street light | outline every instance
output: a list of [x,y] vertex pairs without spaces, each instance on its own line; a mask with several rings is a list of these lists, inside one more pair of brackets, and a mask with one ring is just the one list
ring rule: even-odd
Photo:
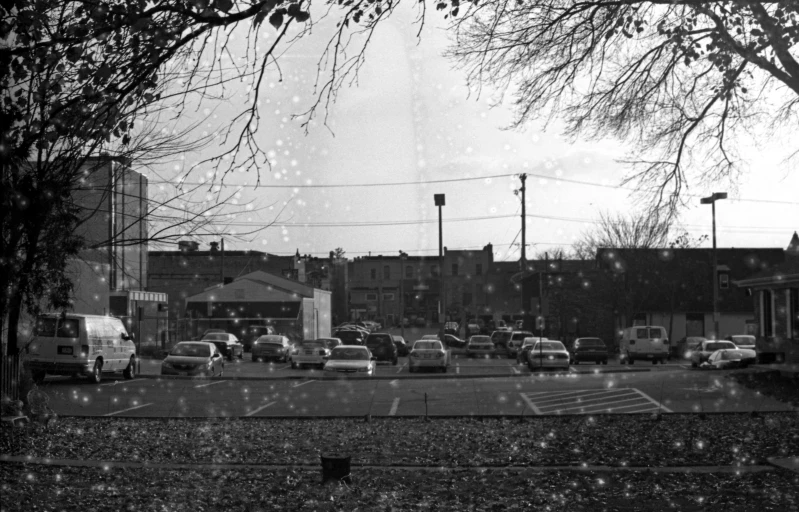
[[439,277],[440,281],[439,304],[439,312],[440,332],[439,334],[442,344],[445,343],[444,324],[444,310],[445,306],[444,289],[444,276],[443,253],[443,242],[442,219],[442,208],[445,204],[445,194],[434,194],[434,198],[435,204],[438,208],[439,230]]
[[401,336],[404,340],[404,281],[405,263],[407,259],[407,254],[401,251],[400,252],[400,259],[401,263],[400,272],[400,316],[401,332]]
[[713,307],[714,329],[714,339],[719,339],[719,323],[718,300],[718,263],[717,258],[716,235],[715,210],[715,201],[728,198],[726,192],[720,193],[713,193],[712,196],[701,198],[701,204],[711,204],[712,208],[712,234],[713,280]]

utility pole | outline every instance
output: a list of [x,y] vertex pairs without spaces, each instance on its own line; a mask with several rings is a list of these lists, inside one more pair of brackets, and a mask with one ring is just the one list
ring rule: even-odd
[[521,258],[520,262],[521,280],[520,279],[521,285],[520,296],[522,321],[524,321],[526,308],[525,306],[524,293],[524,274],[527,270],[526,255],[526,183],[527,175],[523,173],[519,175],[521,182],[521,186],[520,190],[521,196]]
[[221,255],[220,276],[220,282],[223,286],[224,284],[224,278],[225,274],[224,269],[224,238],[222,238],[221,241]]
[[434,200],[435,204],[438,208],[439,232],[439,284],[440,288],[439,297],[439,319],[440,325],[439,334],[440,340],[446,347],[445,340],[445,318],[446,298],[444,294],[444,279],[443,246],[442,213],[442,208],[445,204],[445,194],[434,194]]

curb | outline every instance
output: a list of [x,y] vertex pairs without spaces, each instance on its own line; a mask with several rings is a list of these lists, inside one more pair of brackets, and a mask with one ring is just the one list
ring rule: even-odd
[[[429,471],[436,472],[471,471],[483,472],[496,471],[534,472],[539,473],[557,471],[593,472],[610,473],[617,472],[688,473],[732,473],[736,474],[774,471],[777,467],[773,465],[741,466],[701,466],[647,467],[570,465],[558,466],[457,466],[451,467],[383,464],[375,465],[352,463],[351,467],[372,471],[381,470]],[[189,470],[195,471],[292,469],[317,470],[321,469],[321,464],[302,463],[298,464],[225,464],[208,463],[204,464],[103,461],[86,461],[66,459],[54,459],[26,456],[0,455],[0,463],[20,463],[55,466],[88,467],[97,467],[107,470],[115,468],[142,469]]]
[[[377,375],[357,377],[344,374],[312,376],[308,375],[296,375],[272,377],[262,376],[230,376],[214,377],[213,380],[253,380],[257,381],[306,380],[328,381],[345,380],[364,380],[368,381],[381,380],[426,380],[459,379],[511,378],[519,378],[539,376],[595,375],[600,374],[633,373],[651,372],[651,369],[640,369],[600,370],[569,372],[529,373],[509,374],[487,374],[465,375],[449,373],[445,374],[432,374],[428,375],[412,374]],[[172,380],[209,380],[211,379],[193,376],[156,375],[138,374],[137,378]]]

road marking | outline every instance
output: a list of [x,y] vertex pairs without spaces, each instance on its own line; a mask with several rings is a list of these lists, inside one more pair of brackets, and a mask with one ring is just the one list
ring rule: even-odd
[[397,379],[390,381],[389,385],[393,387],[398,385],[399,380]]
[[309,383],[316,382],[315,380],[310,380],[295,384],[291,387],[293,388],[296,388]]
[[202,384],[194,386],[196,388],[200,388],[209,386],[221,383],[226,381],[220,380],[219,381],[209,382],[211,383]]
[[456,363],[456,369],[455,367],[456,373],[456,374],[460,374],[460,367],[458,363]]
[[291,367],[290,363],[289,365],[284,366],[280,368],[277,368],[277,370],[283,370]]
[[406,363],[403,363],[398,369],[396,373],[400,373],[404,368],[406,365]]
[[400,398],[394,398],[391,408],[389,412],[389,416],[395,416],[397,411],[400,400]]
[[[638,389],[634,388],[618,388],[599,391],[592,389],[550,392],[546,391],[524,393],[520,393],[521,397],[536,414],[572,414],[606,412],[616,412],[620,413],[639,412],[658,410],[671,413],[672,411]],[[629,411],[630,407],[637,410]]]
[[271,402],[269,403],[251,411],[245,414],[245,416],[251,416],[275,404],[277,402]]
[[119,381],[121,380],[116,380],[113,382],[102,384],[99,386],[114,386],[118,384],[118,383],[125,384],[129,383],[144,380],[142,379],[130,379],[132,380],[127,380]]
[[126,412],[142,408],[153,404],[151,403],[146,403],[148,404],[144,404],[117,411],[105,414],[104,416],[111,416],[125,412]]
[[509,366],[512,371],[516,374],[520,374],[520,372],[512,363],[508,363]]
[[569,367],[569,372],[572,373],[577,373],[577,370],[572,366]]

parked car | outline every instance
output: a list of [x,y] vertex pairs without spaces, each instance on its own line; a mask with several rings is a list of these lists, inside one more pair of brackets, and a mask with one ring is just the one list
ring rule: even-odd
[[252,361],[271,360],[280,361],[285,363],[289,360],[293,346],[288,337],[281,335],[265,335],[259,337],[254,343],[252,349]]
[[223,329],[219,328],[209,328],[211,329],[206,329],[203,333],[202,337],[204,337],[209,334],[216,333],[225,333],[227,332]]
[[496,330],[491,333],[490,339],[495,346],[495,352],[498,356],[505,355],[507,356],[509,354],[508,349],[508,345],[511,339],[512,331],[504,330]]
[[210,333],[205,335],[200,341],[206,341],[214,343],[224,357],[229,361],[233,361],[235,358],[242,359],[243,357],[244,348],[235,335],[227,333]]
[[250,352],[254,341],[261,336],[278,334],[273,326],[257,325],[251,325],[246,329],[246,333],[240,340],[243,346],[244,352]]
[[507,354],[508,358],[515,358],[519,350],[523,343],[525,338],[530,337],[534,337],[533,333],[526,331],[512,331],[510,337],[507,342]]
[[304,366],[315,366],[319,368],[323,368],[331,352],[327,343],[323,340],[305,340],[297,347],[297,351],[291,355],[291,369],[301,368]]
[[213,343],[202,341],[182,341],[174,345],[161,365],[161,375],[197,376],[222,377],[224,369],[224,363],[222,355]]
[[445,334],[444,340],[444,344],[447,349],[453,350],[459,353],[466,353],[466,347],[467,343],[466,340],[461,339],[456,336],[448,334]]
[[668,335],[664,327],[658,326],[632,326],[624,329],[619,345],[620,351],[620,360],[632,365],[635,360],[650,360],[653,364],[662,363],[670,357],[669,342]]
[[374,374],[375,368],[375,363],[374,358],[368,348],[364,346],[340,345],[332,350],[324,367],[324,371],[329,372],[360,373],[365,373],[370,376]]
[[474,335],[469,340],[466,349],[466,353],[468,357],[492,358],[495,354],[495,347],[489,336],[481,335]]
[[518,364],[525,364],[527,361],[527,354],[537,342],[542,341],[548,341],[548,339],[544,337],[528,337],[523,340],[521,347],[517,350],[516,359]]
[[479,335],[481,331],[481,329],[479,325],[475,323],[468,323],[466,329],[466,337],[469,338],[472,336]]
[[449,365],[449,355],[443,344],[438,339],[432,340],[422,340],[415,341],[409,354],[409,373],[417,372],[421,368],[430,368],[444,372],[446,372]]
[[403,337],[398,335],[392,336],[394,343],[397,348],[398,356],[403,357],[408,356],[409,351],[409,347],[407,342]]
[[740,349],[755,350],[756,338],[752,335],[732,335],[725,338],[725,339],[732,342]]
[[426,319],[423,317],[417,317],[414,321],[414,325],[418,327],[425,327],[426,325]]
[[393,365],[397,365],[398,361],[398,357],[397,348],[394,343],[392,336],[390,334],[382,333],[373,333],[367,336],[365,345],[376,359],[376,361],[385,361],[389,362]]
[[702,337],[691,336],[693,337],[688,337],[682,340],[682,347],[679,352],[680,357],[684,359],[690,359],[690,356],[693,351],[698,350],[701,346],[702,342],[708,341],[706,337]]
[[573,342],[569,351],[570,355],[570,363],[577,365],[582,361],[590,361],[607,365],[609,356],[607,347],[601,338],[589,337],[583,338],[578,338]]
[[368,334],[362,330],[356,329],[337,329],[333,332],[333,336],[341,340],[344,345],[364,345]]
[[444,328],[445,335],[446,334],[448,334],[457,336],[459,333],[459,324],[456,322],[446,322]]
[[569,370],[569,353],[565,346],[558,340],[537,341],[527,353],[528,358],[527,362],[529,370],[549,368],[564,369]]
[[721,349],[712,353],[706,362],[702,363],[700,367],[704,369],[721,369],[744,368],[756,361],[756,351],[749,349]]
[[336,347],[343,344],[340,338],[333,337],[325,337],[321,338],[317,338],[315,341],[323,342],[328,349],[331,350]]
[[692,367],[695,368],[707,361],[711,354],[718,350],[727,349],[737,349],[736,345],[730,341],[718,340],[705,340],[695,349],[691,351],[690,358]]
[[34,327],[33,338],[27,348],[24,365],[31,371],[33,380],[38,383],[43,382],[47,374],[54,375],[87,376],[90,383],[97,384],[101,382],[103,374],[114,372],[122,372],[125,379],[131,379],[135,377],[137,366],[136,348],[132,336],[128,335],[121,319],[107,316],[76,314],[71,313],[66,315],[46,314],[39,317]]

